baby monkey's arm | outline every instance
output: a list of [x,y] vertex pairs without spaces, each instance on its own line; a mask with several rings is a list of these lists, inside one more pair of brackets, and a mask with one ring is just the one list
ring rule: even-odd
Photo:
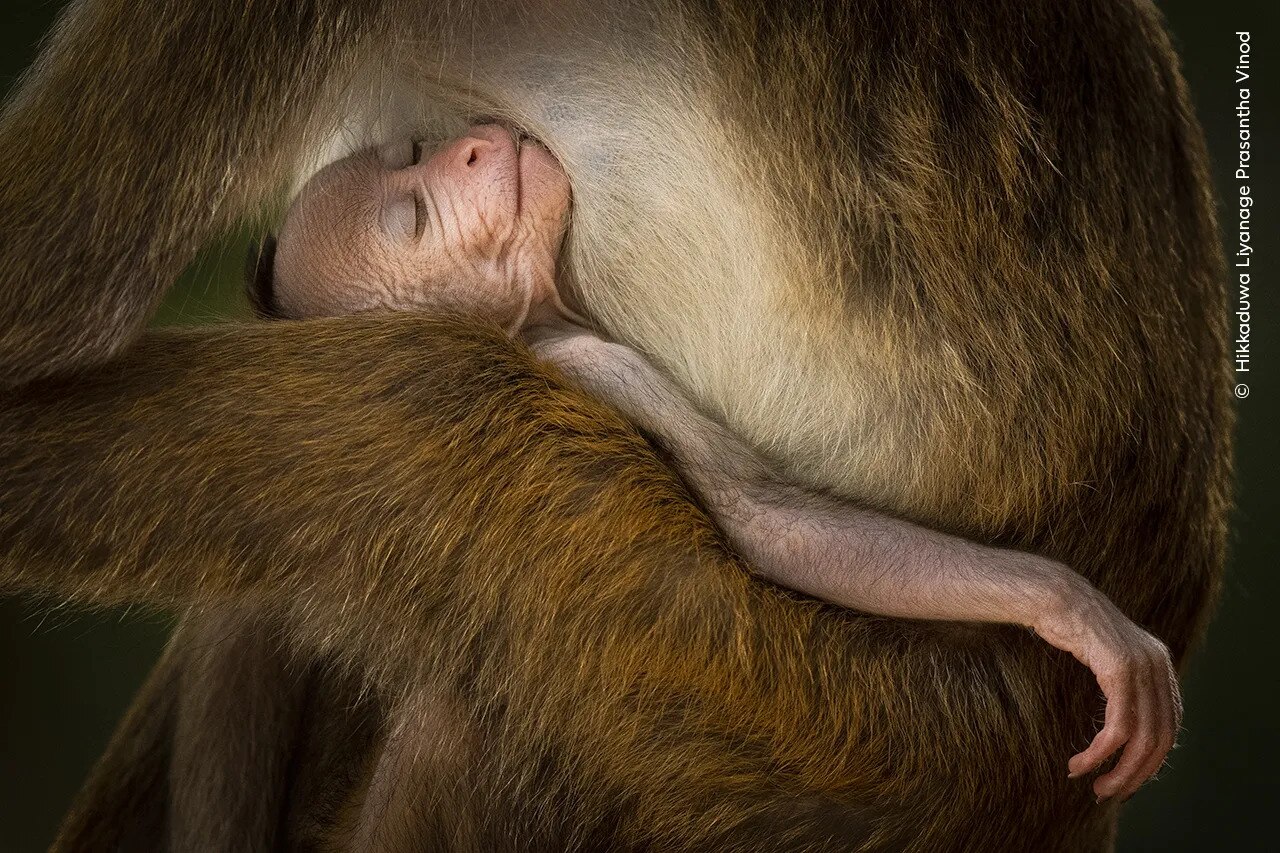
[[1012,623],[1028,626],[1047,642],[1075,656],[1093,671],[1107,699],[1105,724],[1088,748],[1068,762],[1071,777],[1092,771],[1121,746],[1127,744],[1116,767],[1093,783],[1099,798],[1131,794],[1160,767],[1176,736],[1181,712],[1177,682],[1165,645],[1128,619],[1086,580],[1062,564],[1031,553],[985,546],[869,510],[784,482],[739,439],[697,410],[670,381],[633,350],[576,328],[537,329],[529,335],[536,353],[553,362],[594,395],[613,405],[669,448],[680,471],[709,508],[727,538],[759,574],[783,586],[851,609],[904,618]]

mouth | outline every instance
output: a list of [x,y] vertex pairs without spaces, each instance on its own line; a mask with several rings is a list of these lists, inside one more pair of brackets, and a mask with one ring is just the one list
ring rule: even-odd
[[477,124],[494,126],[500,129],[510,142],[514,150],[514,165],[512,169],[512,179],[514,198],[514,219],[518,221],[522,213],[524,202],[526,159],[526,144],[536,144],[533,138],[519,128],[498,119],[487,117],[474,119]]
[[514,138],[516,153],[516,164],[514,180],[515,184],[515,217],[518,222],[521,215],[523,204],[525,153],[524,136],[515,133]]
[[560,168],[554,156],[542,141],[519,126],[503,121],[491,119],[475,119],[487,125],[498,128],[514,150],[514,161],[511,179],[514,196],[514,221],[519,221],[529,205],[530,200],[525,195],[539,184],[539,174],[547,169],[547,162],[554,164],[554,168]]

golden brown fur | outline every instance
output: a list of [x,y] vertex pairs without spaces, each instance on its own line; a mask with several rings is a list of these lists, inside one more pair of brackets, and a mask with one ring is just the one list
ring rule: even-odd
[[[660,4],[660,14],[554,5],[520,14],[405,3],[203,4],[94,1],[75,9],[1,123],[0,364],[12,384],[94,363],[133,340],[154,301],[203,239],[327,156],[385,133],[396,120],[438,128],[477,108],[527,124],[561,156],[576,187],[570,283],[602,328],[644,350],[730,426],[806,481],[938,528],[1043,552],[1072,565],[1183,658],[1211,603],[1222,563],[1230,449],[1221,271],[1200,134],[1160,20],[1148,2],[924,2]],[[110,365],[8,391],[0,416],[0,583],[86,602],[253,607],[313,666],[279,831],[288,846],[349,842],[372,778],[386,708],[412,708],[420,685],[444,685],[479,745],[456,779],[406,769],[422,818],[403,830],[446,849],[726,849],[1105,850],[1117,813],[1065,778],[1064,759],[1086,742],[1099,702],[1084,670],[1012,628],[955,629],[838,612],[752,581],[640,435],[491,330],[465,320],[394,316],[147,334]],[[62,849],[89,849],[140,826],[167,832],[153,796],[166,767],[180,647],[166,660],[64,828]],[[437,79],[450,96],[429,109],[404,82]]]

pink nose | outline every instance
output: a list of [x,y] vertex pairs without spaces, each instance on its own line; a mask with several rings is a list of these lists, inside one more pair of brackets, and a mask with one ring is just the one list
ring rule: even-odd
[[509,132],[500,126],[491,124],[472,127],[466,135],[455,141],[451,148],[449,158],[452,164],[467,169],[481,169],[491,165],[496,155],[506,147],[511,141]]

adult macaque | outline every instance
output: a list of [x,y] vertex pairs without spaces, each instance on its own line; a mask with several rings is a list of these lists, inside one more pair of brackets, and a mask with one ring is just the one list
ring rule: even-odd
[[[1164,648],[1067,567],[1035,555],[981,546],[833,500],[806,488],[786,485],[756,453],[694,408],[675,386],[631,348],[603,340],[583,327],[558,293],[556,268],[570,203],[569,180],[545,149],[496,125],[483,125],[446,144],[432,156],[420,141],[407,139],[351,155],[326,167],[304,187],[285,219],[279,244],[256,265],[251,300],[267,316],[303,319],[377,309],[471,312],[532,339],[535,351],[660,440],[733,546],[748,559],[756,572],[783,586],[862,611],[912,618],[1022,623],[1093,668],[1108,698],[1107,725],[1071,764],[1072,776],[1092,771],[1127,738],[1151,751],[1130,757],[1094,783],[1102,791],[1118,779],[1120,795],[1129,795],[1159,766],[1176,730],[1179,705],[1175,679]],[[223,800],[235,806],[214,824],[237,828],[237,837],[273,818],[261,805],[278,786],[287,755],[250,750],[226,731],[272,732],[302,704],[288,685],[288,666],[266,637],[253,641],[249,620],[216,618],[187,641],[202,650],[235,643],[221,655],[204,652],[178,712],[179,730],[192,730],[175,744],[175,764],[191,773],[219,763],[254,796]],[[404,766],[444,738],[455,752],[466,734],[445,730],[454,705],[441,691],[428,689],[429,698],[407,706],[433,724],[430,741],[401,737],[380,759],[378,768]],[[175,821],[175,848],[225,836],[201,819],[198,832]],[[385,815],[376,812],[356,836],[355,849],[368,849]],[[206,727],[222,731],[216,740],[199,736]],[[1119,721],[1135,721],[1126,733]]]
[[[269,278],[258,279],[255,301],[269,315],[302,319],[376,309],[475,312],[513,333],[531,335],[534,351],[659,440],[734,547],[763,576],[785,587],[857,610],[906,618],[1021,623],[1092,668],[1109,699],[1108,724],[1071,764],[1072,776],[1093,770],[1128,738],[1150,749],[1096,780],[1096,788],[1130,795],[1160,764],[1179,724],[1176,679],[1163,646],[1067,567],[1036,555],[982,546],[833,500],[811,489],[789,485],[755,452],[693,407],[676,386],[629,346],[605,341],[584,327],[559,294],[555,272],[571,200],[568,178],[544,148],[497,125],[476,126],[427,157],[421,141],[406,139],[335,162],[312,179],[289,210]],[[1121,736],[1126,718],[1136,724]]]
[[[678,481],[628,425],[486,325],[402,313],[144,335],[108,366],[83,369],[130,344],[158,295],[204,239],[313,163],[410,133],[444,138],[481,113],[530,130],[563,162],[576,198],[560,286],[566,305],[664,371],[677,389],[800,486],[954,534],[1037,553],[1071,567],[1183,660],[1211,598],[1222,560],[1230,437],[1220,267],[1201,141],[1157,15],[1147,3],[912,4],[596,3],[425,9],[415,3],[195,4],[99,1],[75,7],[1,122],[0,362],[11,384],[81,368],[77,375],[14,388],[0,410],[0,581],[77,600],[244,609],[308,660],[305,708],[271,726],[291,756],[276,840],[289,847],[350,845],[382,803],[421,849],[1105,849],[1118,811],[1093,799],[1121,793],[1138,760],[1168,746],[1135,741],[1097,789],[1067,779],[1059,760],[1090,743],[1095,705],[1082,671],[1020,630],[891,619],[825,607],[751,580]],[[63,830],[62,848],[146,847],[167,832],[168,806],[213,798],[197,777],[172,772],[176,683],[194,664],[179,644],[160,665]],[[427,685],[444,692],[473,749],[398,765],[382,709],[405,721]]]

